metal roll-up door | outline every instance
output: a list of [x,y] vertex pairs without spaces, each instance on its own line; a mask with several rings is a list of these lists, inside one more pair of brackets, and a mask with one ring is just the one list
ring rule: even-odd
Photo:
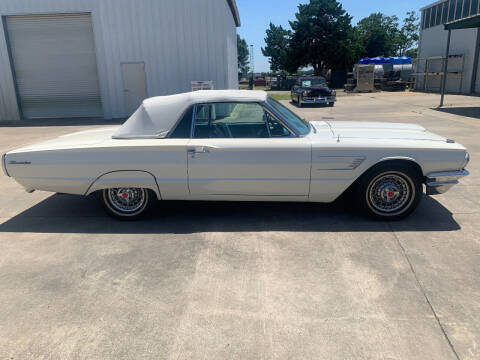
[[103,116],[97,69],[92,22],[90,14],[54,14],[50,15],[36,15],[8,16],[6,20],[9,40],[20,105],[24,118],[58,118],[81,117],[99,117]]

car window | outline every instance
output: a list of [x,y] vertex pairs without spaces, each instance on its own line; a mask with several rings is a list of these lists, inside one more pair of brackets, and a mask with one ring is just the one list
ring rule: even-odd
[[269,122],[267,114],[262,106],[256,103],[215,103],[207,104],[197,105],[194,134],[194,138],[270,138],[270,126],[278,127],[273,125],[273,122]]
[[191,107],[184,115],[180,121],[177,125],[175,129],[169,136],[169,138],[178,139],[186,139],[190,138],[191,132],[191,127],[193,115],[193,107]]
[[304,120],[299,117],[294,113],[286,107],[281,104],[269,96],[267,99],[267,103],[280,115],[281,119],[285,122],[288,127],[294,131],[299,135],[303,136],[309,134],[311,129],[308,123]]
[[271,137],[289,137],[292,135],[288,129],[279,121],[270,114],[267,111],[266,115],[269,131]]

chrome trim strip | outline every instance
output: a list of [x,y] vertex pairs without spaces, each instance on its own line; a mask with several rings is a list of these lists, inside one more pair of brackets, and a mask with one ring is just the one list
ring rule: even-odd
[[2,169],[5,175],[9,177],[10,177],[10,176],[7,170],[6,163],[6,154],[3,154],[2,157]]

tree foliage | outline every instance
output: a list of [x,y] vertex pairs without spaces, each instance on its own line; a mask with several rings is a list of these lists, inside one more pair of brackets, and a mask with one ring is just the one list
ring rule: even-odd
[[298,12],[295,16],[297,20],[289,22],[293,32],[290,45],[292,55],[296,57],[298,65],[305,67],[309,66],[313,67],[315,74],[320,74],[323,68],[340,68],[345,66],[345,59],[349,59],[350,44],[350,40],[352,32],[351,17],[343,8],[341,4],[335,0],[310,0],[309,4],[302,4],[298,6]]
[[265,39],[266,47],[262,49],[263,55],[269,58],[271,70],[275,72],[280,71],[295,73],[300,68],[313,68],[315,74],[320,74],[326,69],[348,69],[362,57],[391,56],[416,56],[419,33],[419,19],[415,12],[408,12],[400,28],[398,16],[387,16],[381,13],[374,13],[358,22],[357,26],[352,26],[352,18],[337,0],[309,0],[308,4],[300,4],[294,20],[290,22],[291,30],[270,23]]
[[275,72],[282,71],[286,71],[288,67],[287,62],[289,58],[289,47],[291,32],[285,29],[281,26],[275,26],[274,24],[270,23],[269,27],[266,31],[266,35],[267,35],[265,39],[266,47],[261,49],[264,56],[269,58],[270,67],[271,71]]
[[362,46],[360,57],[392,56],[396,54],[399,34],[398,23],[398,17],[394,16],[386,16],[381,13],[374,13],[358,22],[357,28]]
[[237,44],[238,64],[238,68],[239,76],[245,76],[248,74],[249,70],[249,50],[248,45],[245,39],[242,39],[237,33]]
[[407,13],[400,31],[398,39],[398,45],[397,54],[400,56],[408,56],[415,55],[412,57],[415,57],[418,51],[417,46],[419,39],[419,31],[420,29],[419,18],[416,13],[412,11]]

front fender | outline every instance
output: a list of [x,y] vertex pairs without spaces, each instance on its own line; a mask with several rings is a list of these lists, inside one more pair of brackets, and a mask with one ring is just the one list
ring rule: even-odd
[[161,199],[161,195],[159,187],[154,176],[150,173],[143,171],[116,171],[114,172],[107,173],[97,178],[89,187],[85,195],[89,195],[97,191],[112,188],[117,188],[132,187],[149,189],[155,192],[158,198]]
[[417,166],[422,175],[426,175],[423,167],[421,163],[414,158],[406,156],[393,156],[391,157],[385,157],[379,160],[374,166],[375,166],[383,162],[390,161],[407,161]]

